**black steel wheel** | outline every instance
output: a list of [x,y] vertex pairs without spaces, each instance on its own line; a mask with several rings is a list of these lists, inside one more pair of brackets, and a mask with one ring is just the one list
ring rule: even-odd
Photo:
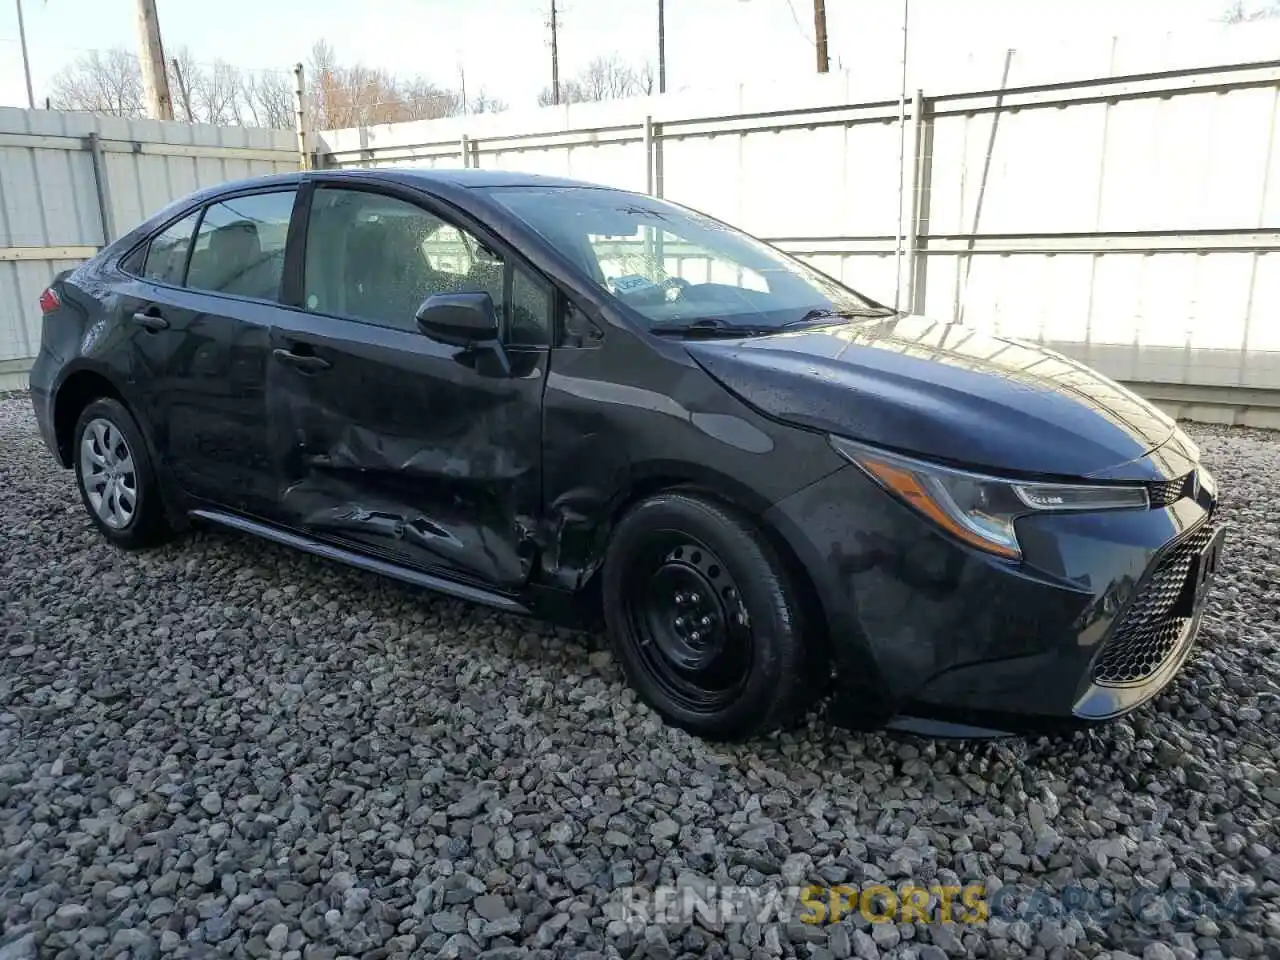
[[804,661],[797,603],[775,552],[753,523],[736,511],[689,491],[672,491],[649,499],[632,508],[615,530],[605,562],[603,589],[606,620],[615,651],[632,685],[668,722],[710,738],[735,739],[760,733],[789,719],[796,710]]

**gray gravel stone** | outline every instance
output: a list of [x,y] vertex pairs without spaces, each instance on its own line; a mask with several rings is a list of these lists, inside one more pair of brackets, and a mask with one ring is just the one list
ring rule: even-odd
[[854,955],[862,960],[880,960],[880,950],[875,940],[866,932],[862,930],[855,930],[852,935],[852,943],[854,951]]
[[[69,473],[56,469],[38,437],[25,397],[0,401],[0,871],[0,960],[49,957],[258,955],[321,960],[360,956],[529,957],[711,957],[715,960],[937,958],[975,952],[986,957],[1267,956],[1280,933],[1280,436],[1264,432],[1190,427],[1223,489],[1223,516],[1233,524],[1199,642],[1180,678],[1127,719],[1087,731],[982,744],[914,741],[832,727],[819,710],[796,729],[749,745],[710,745],[663,726],[626,687],[600,639],[462,604],[233,534],[201,529],[153,552],[117,552],[90,529]],[[986,925],[870,924],[855,911],[836,927],[768,923],[631,925],[611,914],[626,886],[879,882],[886,880],[1035,889],[1057,915],[995,915]],[[1243,883],[1249,894],[1238,913],[1195,917],[1148,909],[1068,920],[1062,908],[1069,889],[1201,893]]]
[[37,947],[34,934],[28,933],[6,943],[0,943],[0,960],[31,960],[37,956]]
[[872,924],[872,939],[881,950],[886,950],[895,947],[900,941],[900,932],[896,924],[888,922]]
[[274,951],[282,951],[288,943],[289,935],[288,927],[283,922],[272,926],[265,939],[268,946]]
[[431,916],[431,925],[437,931],[444,934],[454,934],[459,933],[466,929],[466,922],[464,916],[458,913],[450,912],[441,912]]

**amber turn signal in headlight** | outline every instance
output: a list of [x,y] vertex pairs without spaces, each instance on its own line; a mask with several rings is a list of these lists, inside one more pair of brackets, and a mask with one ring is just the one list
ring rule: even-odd
[[1064,484],[1021,481],[988,476],[933,464],[871,448],[833,435],[830,439],[835,449],[871,476],[882,487],[965,543],[993,554],[1010,559],[1020,559],[1021,553],[1013,522],[1020,516],[1041,512],[1146,509],[1149,505],[1145,487],[1140,485]]

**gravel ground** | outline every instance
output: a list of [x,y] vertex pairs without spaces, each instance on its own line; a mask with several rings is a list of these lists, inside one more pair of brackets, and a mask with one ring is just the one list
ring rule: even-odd
[[[1196,656],[1167,693],[1126,721],[1065,738],[948,744],[839,731],[815,715],[799,731],[742,747],[715,747],[665,727],[625,689],[612,662],[582,637],[447,600],[236,535],[205,531],[149,554],[120,554],[91,531],[68,473],[57,469],[40,442],[25,398],[0,399],[0,957],[412,956],[751,957],[1139,956],[1149,958],[1280,956],[1280,772],[1280,434],[1194,427],[1224,490],[1224,514],[1236,524]],[[627,924],[609,906],[629,884],[863,883],[885,878],[935,884],[979,881],[1012,897],[983,925],[869,923],[858,914],[839,924]],[[1242,893],[1232,912],[1198,916],[1185,904],[1230,888]],[[1070,910],[1081,891],[1119,897],[1115,910]]]

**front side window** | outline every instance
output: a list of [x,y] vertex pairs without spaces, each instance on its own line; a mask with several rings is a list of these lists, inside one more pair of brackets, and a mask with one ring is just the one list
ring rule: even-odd
[[207,207],[195,239],[186,285],[191,288],[265,300],[279,300],[289,226],[296,190],[243,195]]
[[322,187],[314,193],[308,224],[304,276],[304,302],[307,310],[351,318],[409,331],[417,331],[416,314],[426,298],[438,293],[487,292],[511,343],[546,343],[551,311],[549,294],[519,267],[508,267],[503,258],[472,234],[403,199],[365,191]]
[[550,289],[524,270],[518,268],[513,271],[510,304],[510,322],[508,340],[511,344],[541,346],[550,343],[553,308],[553,295]]
[[774,329],[839,313],[882,313],[885,309],[803,263],[746,234],[711,218],[648,196],[600,187],[491,187],[488,194],[579,265],[583,272],[656,331],[699,323],[717,326]]
[[177,285],[182,283],[188,253],[200,211],[196,210],[154,237],[150,242],[142,268],[142,277],[156,282]]

